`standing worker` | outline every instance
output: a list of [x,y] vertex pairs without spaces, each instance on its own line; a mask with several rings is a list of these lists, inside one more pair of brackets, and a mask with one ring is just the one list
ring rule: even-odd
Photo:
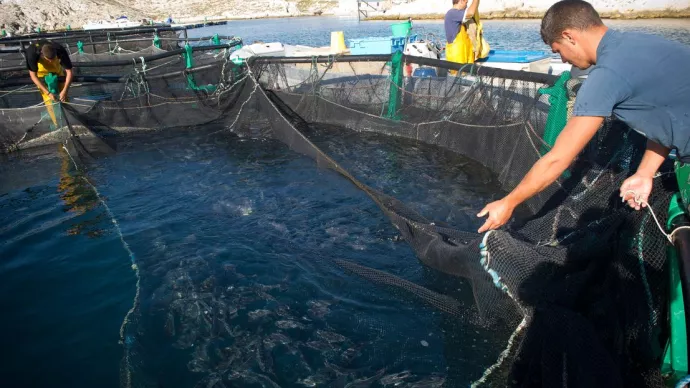
[[[26,59],[31,79],[40,91],[52,120],[57,126],[57,121],[52,106],[52,102],[66,102],[68,97],[68,91],[72,81],[73,75],[73,67],[67,51],[63,46],[57,43],[44,40],[39,41],[31,44],[26,50]],[[45,77],[50,74],[57,76],[66,76],[65,82],[60,84],[56,93],[51,93],[44,81]]]
[[[653,35],[617,32],[606,27],[593,7],[584,0],[562,0],[553,5],[546,13],[541,24],[541,35],[544,42],[566,62],[580,69],[587,69],[595,65],[582,85],[577,95],[572,117],[558,137],[552,149],[538,160],[514,190],[501,200],[490,203],[479,213],[478,217],[489,216],[478,233],[498,228],[508,222],[515,208],[556,181],[593,137],[607,118],[613,115],[647,138],[646,150],[636,172],[622,183],[619,196],[636,210],[645,207],[653,186],[653,177],[673,148],[677,151],[676,176],[688,175],[690,156],[690,80],[687,76],[687,65],[690,61],[690,47]],[[690,183],[686,179],[678,179],[682,198],[687,211]]]
[[468,0],[452,0],[454,6],[445,14],[444,25],[446,37],[446,60],[458,63],[474,63],[477,59],[485,58],[488,54],[490,49],[488,44],[483,38],[483,29],[479,19],[478,8],[479,4],[479,0],[474,0],[468,7]]

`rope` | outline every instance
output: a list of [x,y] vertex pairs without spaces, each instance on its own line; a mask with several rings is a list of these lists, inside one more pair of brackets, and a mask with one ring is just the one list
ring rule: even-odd
[[145,73],[147,68],[146,65],[144,56],[140,56],[141,64],[141,71]]
[[[130,358],[131,354],[130,350],[133,340],[130,335],[125,336],[125,329],[128,323],[130,323],[130,318],[137,308],[140,302],[140,285],[141,277],[139,273],[139,269],[135,259],[135,255],[126,241],[125,241],[123,233],[117,220],[109,207],[104,200],[97,188],[82,173],[81,177],[90,187],[94,192],[99,201],[103,206],[111,221],[121,242],[131,261],[131,269],[135,272],[136,280],[136,288],[132,306],[126,314],[121,325],[119,333],[119,343],[125,346],[125,356],[126,376],[125,387],[131,387],[131,365]],[[81,170],[64,143],[62,147],[68,155],[74,166],[79,171]],[[71,125],[67,124],[71,131]]]
[[489,377],[507,360],[517,343],[517,338],[530,323],[531,319],[531,315],[529,310],[521,305],[518,299],[510,290],[496,270],[491,268],[491,254],[489,248],[489,236],[495,231],[489,231],[485,233],[479,246],[480,250],[480,263],[486,272],[491,276],[494,286],[506,294],[509,298],[513,300],[520,311],[523,315],[523,319],[511,335],[509,339],[506,347],[500,354],[495,363],[485,370],[480,379],[472,383],[470,387],[475,388],[486,383]]
[[633,190],[629,190],[624,193],[624,195],[621,202],[625,202],[625,198],[628,194],[632,194],[635,202],[639,205],[644,205],[650,212],[657,226],[661,232],[668,240],[673,245],[673,237],[676,232],[683,229],[690,229],[690,226],[681,226],[673,230],[671,233],[667,234],[664,229],[661,225],[654,211],[647,201],[642,200],[639,194]]
[[0,90],[0,93],[5,93],[0,95],[0,98],[2,98],[10,94],[17,92],[22,91],[22,92],[30,86],[31,85],[25,85],[21,87],[7,92]]

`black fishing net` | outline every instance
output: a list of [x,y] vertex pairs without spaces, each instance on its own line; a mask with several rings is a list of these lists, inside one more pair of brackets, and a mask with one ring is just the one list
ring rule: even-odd
[[[661,386],[659,370],[665,300],[665,239],[648,213],[631,211],[618,201],[617,189],[639,162],[644,146],[644,139],[617,121],[609,120],[564,176],[547,190],[529,201],[508,228],[481,236],[426,217],[393,198],[363,185],[305,139],[310,123],[325,123],[343,126],[356,131],[372,131],[438,145],[474,159],[494,171],[506,191],[514,187],[548,146],[542,139],[549,109],[548,99],[540,98],[539,89],[547,86],[510,72],[490,71],[477,73],[468,67],[465,77],[410,78],[397,85],[388,62],[298,64],[265,62],[252,68],[262,87],[255,90],[263,116],[273,112],[271,134],[330,168],[336,169],[368,193],[386,213],[425,264],[440,271],[472,280],[477,305],[485,322],[510,327],[514,334],[495,369],[489,369],[482,380],[496,385],[543,386]],[[668,168],[656,180],[651,207],[663,214],[675,186]],[[399,94],[397,103],[389,97],[394,93]]]
[[11,52],[10,53],[8,49],[6,52],[0,52],[0,69],[5,68],[10,68],[22,66],[25,66],[26,64],[25,58],[23,54],[17,51],[15,52]]
[[[617,120],[608,119],[588,146],[557,182],[521,206],[508,227],[482,235],[465,224],[435,217],[432,210],[400,200],[400,195],[369,182],[357,166],[357,158],[320,141],[319,128],[330,126],[358,133],[370,132],[407,139],[464,156],[490,170],[505,192],[513,188],[550,146],[544,138],[552,101],[542,91],[553,84],[556,77],[470,66],[454,68],[445,62],[404,57],[405,64],[385,57],[360,58],[344,57],[326,60],[281,58],[260,59],[238,67],[226,58],[190,70],[151,75],[140,71],[114,83],[87,83],[74,87],[74,99],[62,109],[63,121],[47,120],[44,106],[18,108],[17,98],[2,98],[0,140],[7,151],[58,140],[75,143],[73,152],[85,155],[116,151],[118,135],[135,130],[161,131],[167,128],[206,126],[241,137],[278,139],[296,152],[309,156],[318,166],[336,171],[370,197],[430,271],[469,286],[472,295],[464,299],[448,290],[432,290],[381,270],[335,257],[322,259],[335,269],[355,276],[364,282],[440,313],[444,319],[493,333],[498,351],[485,351],[493,358],[482,374],[473,379],[475,386],[655,387],[664,385],[659,369],[667,335],[665,238],[647,211],[633,211],[619,201],[618,187],[638,166],[646,140]],[[242,385],[275,386],[266,363],[275,344],[287,341],[279,332],[266,334],[271,341],[257,342],[226,323],[230,314],[221,302],[238,294],[213,291],[213,283],[190,270],[170,272],[159,293],[187,290],[198,297],[170,302],[166,329],[188,346],[201,344],[189,367],[206,375],[198,386],[217,387]],[[415,384],[400,376],[375,373],[354,381],[338,379],[337,362],[327,357],[331,371],[300,385],[347,384],[380,386]],[[649,203],[664,225],[671,193],[677,190],[669,165],[658,174]],[[314,344],[347,353],[352,346],[332,332],[320,331]],[[433,68],[438,76],[425,78],[403,76],[406,64]],[[453,386],[453,369],[444,378],[434,377],[418,386]],[[233,338],[247,350],[241,352],[220,346],[219,338]],[[128,355],[126,383],[137,379]],[[571,98],[576,95],[577,81],[566,84]],[[201,262],[188,268],[200,268],[210,264]],[[229,268],[220,268],[230,276],[235,276]],[[296,324],[286,317],[282,325]]]
[[[83,121],[88,123],[89,128],[111,134],[118,130],[125,131],[203,124],[218,118],[222,111],[220,102],[212,111],[203,111],[206,105],[215,103],[204,100],[220,94],[228,98],[234,92],[226,90],[226,84],[235,84],[242,71],[229,61],[229,54],[242,42],[238,40],[223,48],[191,52],[194,69],[188,69],[187,53],[182,49],[151,62],[146,61],[144,56],[137,57],[126,54],[116,62],[97,61],[107,66],[84,66],[87,61],[74,63],[76,76],[69,92],[70,101],[64,105],[45,103],[33,83],[25,77],[17,77],[3,82],[0,88],[0,114],[4,117],[0,134],[0,149],[8,151],[49,143],[60,139],[60,128],[66,129],[69,119],[63,114],[68,110],[79,115],[72,124]],[[87,82],[82,82],[79,76],[86,76]],[[94,55],[83,54],[88,59]],[[167,55],[155,49],[155,53]],[[171,109],[178,114],[169,114]]]
[[173,30],[163,30],[150,29],[138,31],[114,31],[100,30],[77,32],[64,36],[49,37],[50,40],[60,43],[64,47],[72,54],[79,52],[79,43],[83,44],[82,49],[85,53],[91,54],[108,53],[115,53],[122,50],[131,51],[136,51],[147,48],[152,45],[155,37],[159,37],[160,48],[167,51],[178,48],[177,40],[171,40],[179,37],[180,32]]

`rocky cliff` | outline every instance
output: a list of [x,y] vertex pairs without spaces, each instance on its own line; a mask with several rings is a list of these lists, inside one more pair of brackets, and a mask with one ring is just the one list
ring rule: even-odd
[[[64,28],[69,24],[75,29],[90,20],[110,20],[124,14],[133,20],[148,18],[162,20],[170,16],[180,21],[199,19],[206,17],[234,19],[240,18],[280,17],[310,15],[357,15],[357,0],[143,0],[53,0],[46,2],[23,0],[0,0],[0,23],[10,32],[26,32],[37,27],[47,30]],[[690,16],[690,0],[592,0],[595,7],[608,17],[651,17]],[[390,18],[424,17],[433,18],[444,14],[451,4],[451,0],[384,0],[368,2],[374,7],[370,9],[369,17]],[[481,0],[480,12],[485,17],[539,17],[555,0]]]
[[[668,17],[690,17],[690,0],[589,0],[604,18],[645,18]],[[556,0],[481,0],[480,7],[480,13],[483,18],[540,18],[543,14]],[[426,17],[437,18],[444,14],[449,9],[450,0],[416,0],[412,1],[392,2],[378,10],[371,10],[368,16],[372,18],[389,19],[413,17],[422,18]]]

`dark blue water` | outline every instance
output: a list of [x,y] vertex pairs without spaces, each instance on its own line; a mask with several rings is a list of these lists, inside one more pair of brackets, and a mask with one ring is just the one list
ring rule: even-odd
[[[11,386],[116,386],[120,380],[166,387],[204,386],[218,380],[236,386],[316,386],[367,382],[382,386],[400,383],[467,385],[494,362],[506,339],[467,323],[467,319],[447,316],[395,288],[382,288],[335,265],[335,258],[379,270],[431,289],[450,291],[470,313],[473,301],[468,284],[427,271],[370,198],[336,173],[317,169],[314,162],[273,141],[241,139],[208,128],[132,136],[119,141],[117,155],[96,160],[84,173],[74,170],[66,154],[50,147],[42,155],[2,162],[3,183],[0,187],[0,287],[4,317],[0,329],[7,333],[0,372]],[[325,128],[314,139],[338,159],[365,182],[409,202],[418,211],[470,230],[478,223],[471,216],[487,201],[500,194],[491,175],[467,161],[434,148],[373,135],[354,135],[343,129]],[[137,273],[139,277],[139,305],[125,328],[125,346],[118,345],[120,327],[135,298]],[[134,254],[138,272],[134,271],[119,232]],[[117,222],[117,227],[89,184],[95,186]]]
[[121,243],[113,233],[102,208],[96,205],[94,192],[76,183],[66,159],[56,156],[58,147],[43,150],[45,155],[0,162],[0,306],[3,317],[0,321],[0,330],[3,334],[1,374],[4,386],[94,386],[113,385],[119,380],[117,364],[122,356],[122,349],[118,344],[118,331],[121,319],[131,304],[134,285],[129,263],[123,259]]
[[[306,18],[262,19],[234,21],[229,21],[227,25],[206,27],[188,31],[189,35],[195,37],[206,37],[216,33],[240,36],[247,45],[256,41],[271,42],[280,42],[293,45],[324,46],[330,45],[330,31],[343,31],[346,40],[375,36],[391,36],[390,25],[397,21],[374,21],[358,22],[356,18],[346,17],[308,17]],[[493,49],[522,50],[533,50],[551,53],[550,49],[541,40],[539,34],[540,20],[483,20],[485,37]],[[655,19],[630,21],[608,20],[604,21],[609,27],[625,31],[657,34],[685,44],[690,44],[690,19]],[[413,21],[413,33],[417,33],[418,37],[441,42],[444,36],[443,21],[420,21]]]

